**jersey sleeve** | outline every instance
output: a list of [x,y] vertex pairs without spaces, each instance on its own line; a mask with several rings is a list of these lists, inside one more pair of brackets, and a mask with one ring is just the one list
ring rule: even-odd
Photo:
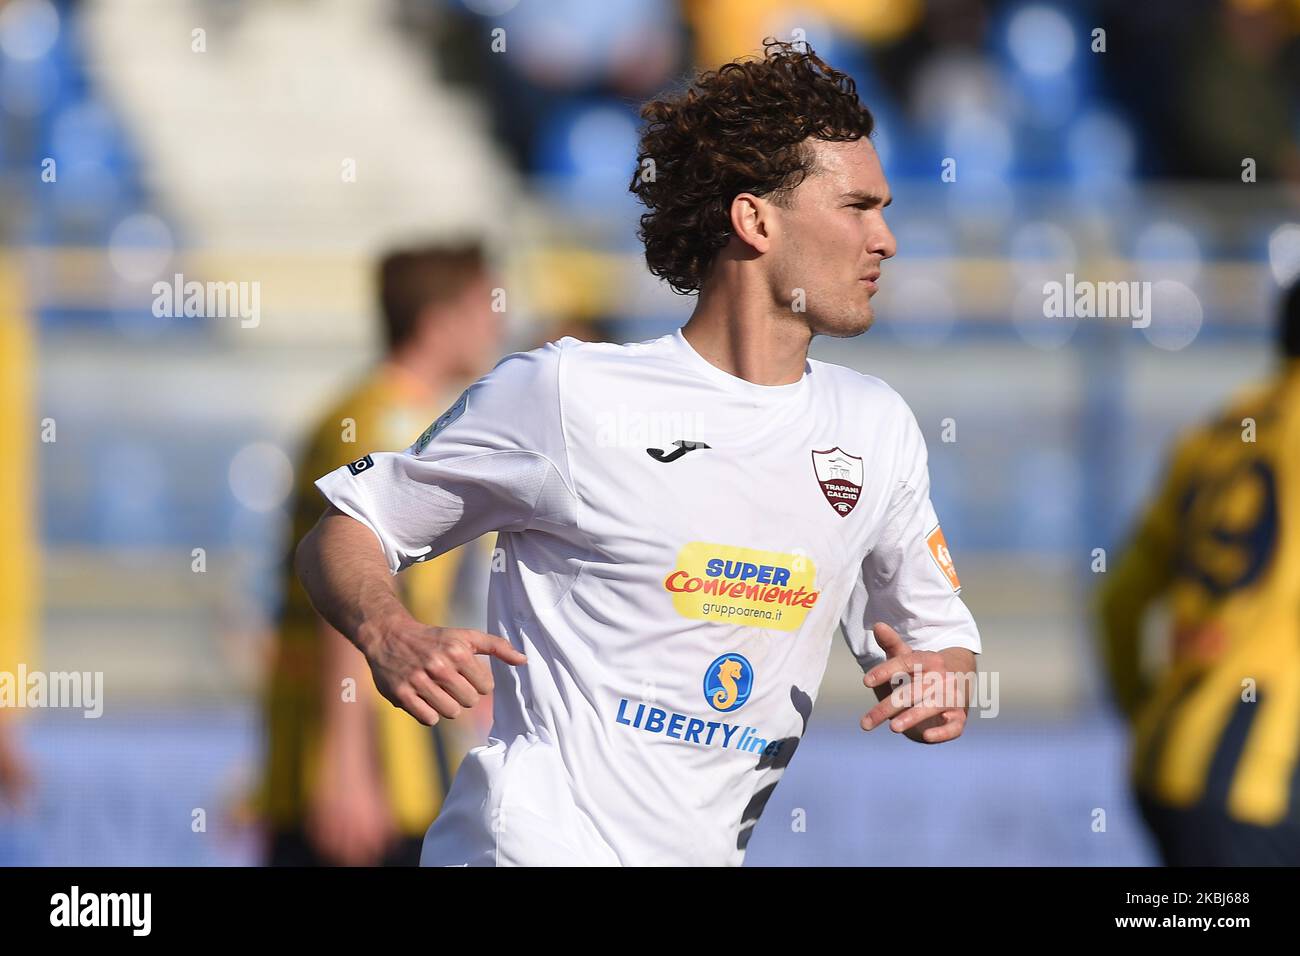
[[898,453],[899,473],[879,538],[865,557],[841,619],[843,637],[864,671],[886,660],[870,628],[877,621],[891,625],[914,650],[936,651],[959,646],[980,654],[981,644],[975,621],[960,596],[960,583],[931,500],[927,453],[923,436],[912,412],[899,397],[902,438]]
[[576,512],[563,427],[560,387],[561,360],[567,339],[531,351],[510,355],[474,384],[405,451],[375,451],[320,478],[315,485],[340,510],[367,526],[378,537],[392,573],[439,555],[491,531],[555,530],[572,524]]

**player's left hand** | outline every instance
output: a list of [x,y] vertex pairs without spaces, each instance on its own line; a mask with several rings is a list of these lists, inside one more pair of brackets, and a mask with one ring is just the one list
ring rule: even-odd
[[[864,684],[873,689],[880,703],[864,715],[861,725],[867,732],[888,720],[892,730],[918,742],[932,744],[954,740],[963,732],[967,716],[967,675],[976,672],[974,654],[965,648],[951,648],[936,652],[912,650],[893,628],[878,621],[872,628],[876,641],[888,659],[864,674]],[[922,676],[919,687],[913,682],[918,669]]]

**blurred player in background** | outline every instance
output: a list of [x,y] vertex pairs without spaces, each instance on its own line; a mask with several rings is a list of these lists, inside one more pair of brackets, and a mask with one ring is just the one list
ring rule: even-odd
[[[362,655],[317,615],[286,563],[286,597],[266,703],[269,740],[264,799],[271,829],[271,865],[416,865],[424,832],[438,811],[457,764],[472,741],[473,726],[461,721],[428,729],[378,696]],[[448,402],[497,358],[501,339],[500,316],[492,310],[488,271],[477,246],[406,250],[386,257],[379,268],[379,293],[388,346],[387,358],[318,422],[297,470],[292,542],[297,542],[314,525],[323,504],[312,479],[358,458],[364,449],[406,446]],[[461,555],[460,549],[420,565],[402,579],[403,597],[417,619],[441,623],[448,616]],[[355,680],[354,704],[343,702],[345,677]]]
[[535,348],[567,337],[586,342],[610,342],[615,341],[613,321],[604,317],[586,318],[571,316],[555,321],[547,326],[543,338],[536,342]]
[[[1300,746],[1300,281],[1284,297],[1279,332],[1282,367],[1274,379],[1238,397],[1217,419],[1188,432],[1175,446],[1164,482],[1118,566],[1107,578],[1100,602],[1105,661],[1117,703],[1134,724],[1133,779],[1141,808],[1168,865],[1300,864],[1300,780],[1297,757]],[[1163,597],[1173,615],[1170,658],[1154,681],[1147,682],[1141,667],[1141,623],[1147,606]]]
[[[40,565],[34,517],[36,511],[32,489],[32,429],[36,422],[32,407],[32,371],[36,366],[25,310],[17,300],[20,281],[11,271],[7,261],[0,256],[0,429],[5,439],[6,461],[0,472],[0,673],[16,676],[20,663],[31,669],[36,667],[31,657],[30,635],[36,606],[36,572]],[[32,786],[28,761],[19,744],[16,725],[18,713],[0,703],[0,807],[23,808]]]

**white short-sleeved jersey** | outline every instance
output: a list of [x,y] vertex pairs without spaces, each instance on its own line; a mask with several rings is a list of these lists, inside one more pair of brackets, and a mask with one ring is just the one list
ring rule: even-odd
[[423,864],[740,864],[751,830],[806,730],[837,622],[864,669],[884,659],[868,628],[877,619],[890,623],[914,649],[981,648],[930,500],[925,444],[913,415],[898,394],[876,378],[812,359],[793,385],[760,386],[723,372],[699,355],[679,332],[631,345],[587,344],[570,338],[504,359],[403,453],[377,452],[320,478],[317,485],[335,505],[375,531],[394,573],[492,530],[500,531],[485,627],[528,655],[528,664],[513,668],[493,659],[494,721],[489,744],[469,753],[424,843]]

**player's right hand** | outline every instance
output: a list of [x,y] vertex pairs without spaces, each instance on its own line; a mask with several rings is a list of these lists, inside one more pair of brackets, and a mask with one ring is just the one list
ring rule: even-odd
[[427,726],[432,726],[442,718],[455,719],[493,690],[493,682],[488,663],[478,658],[480,654],[491,655],[510,665],[524,665],[528,658],[502,638],[471,629],[428,626],[408,618],[386,626],[362,648],[371,669],[377,688],[383,697]]
[[305,824],[307,838],[318,855],[332,864],[353,867],[379,865],[397,832],[381,772],[362,736],[342,740],[337,730],[327,728],[322,743],[316,785],[310,793]]
[[8,805],[17,810],[25,809],[30,795],[34,790],[34,785],[28,762],[18,748],[17,744],[12,738],[7,725],[0,723],[0,807]]

